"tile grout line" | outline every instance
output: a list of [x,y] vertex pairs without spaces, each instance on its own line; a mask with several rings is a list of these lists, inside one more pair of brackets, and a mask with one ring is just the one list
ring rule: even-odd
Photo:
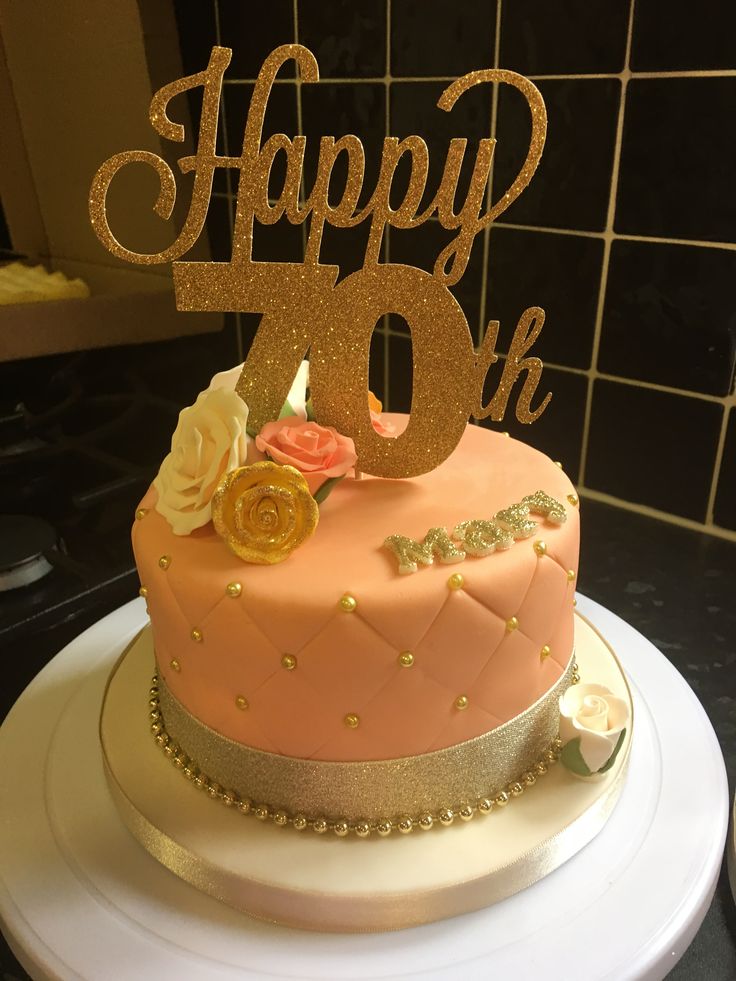
[[[482,342],[485,334],[487,297],[488,293],[488,266],[490,251],[490,224],[483,229],[481,290],[479,301],[479,318],[477,328],[477,343],[479,347]],[[493,61],[493,68],[499,68],[500,50],[500,36],[502,0],[497,0],[496,5],[495,31]],[[490,127],[490,138],[495,141],[497,126],[498,92],[498,83],[492,85],[491,94]],[[492,206],[492,194],[495,151],[490,166],[486,195],[486,207],[489,211]]]
[[[235,199],[232,190],[231,170],[226,166],[225,171],[225,182],[227,190],[225,195],[228,203],[226,208],[230,233],[231,249],[233,244],[234,230],[234,223],[233,210]],[[225,151],[225,156],[230,156],[224,94],[224,88],[221,94],[218,112],[218,125],[222,127],[223,146]],[[239,363],[243,362],[245,357],[244,353],[243,332],[240,312],[235,312],[235,321],[236,347]],[[221,46],[221,34],[219,4],[219,0],[213,0],[213,6],[215,29],[215,36],[217,47]]]
[[[700,248],[706,248],[736,251],[736,243],[646,235],[640,235],[617,232],[612,230],[611,235],[612,240],[683,246],[692,246]],[[549,226],[529,225],[503,221],[497,221],[498,227],[519,231],[532,231],[537,233],[573,236],[596,239],[604,239],[607,231],[594,231],[579,229],[560,228]]]
[[[295,64],[295,79],[286,79],[282,81],[295,84],[295,91],[297,122],[297,135],[303,135],[303,122],[301,80],[299,67]],[[299,44],[298,0],[294,0],[292,5],[294,26],[294,43]],[[306,221],[302,221],[300,227],[302,246],[302,260],[306,253],[307,234],[306,229]],[[306,199],[304,177],[304,167],[302,166],[299,191],[302,201]]]
[[718,486],[723,460],[730,413],[730,403],[734,403],[734,395],[722,401],[723,411],[713,467],[713,471],[706,509],[706,525],[713,527],[715,506],[718,490]]
[[625,108],[632,40],[635,0],[630,0],[629,14],[623,71],[620,80],[621,88],[609,194],[600,282],[594,329],[584,417],[579,470],[579,480],[581,485],[585,485],[595,380],[598,376],[598,362],[613,233],[619,176]]
[[[391,25],[392,15],[391,0],[386,0],[386,8],[385,12],[386,24],[385,76],[384,74],[385,96],[385,136],[390,136],[390,118],[391,54]],[[382,318],[383,374],[383,401],[388,409],[390,407],[390,319],[389,314],[384,314]],[[390,243],[389,226],[385,231],[386,238],[385,247],[385,261],[390,262]]]
[[[725,69],[691,70],[683,69],[668,71],[628,71],[627,78],[635,80],[650,80],[692,78],[723,78],[736,77],[736,69]],[[524,76],[532,81],[554,81],[601,80],[622,79],[623,73],[609,72],[611,73],[572,73],[530,74]],[[432,83],[443,82],[450,83],[462,76],[452,75],[428,75],[426,76],[392,76],[391,81],[401,83]],[[354,77],[328,76],[319,80],[327,84],[380,84],[385,81],[385,77],[377,76]],[[232,78],[225,80],[225,85],[246,85],[255,83],[256,78]],[[292,84],[294,79],[284,78],[276,78],[275,84]]]
[[657,519],[665,523],[700,533],[705,533],[732,542],[736,542],[736,531],[714,524],[708,524],[645,505],[633,502],[602,492],[594,490],[578,483],[577,490],[581,498],[595,501],[648,517]]

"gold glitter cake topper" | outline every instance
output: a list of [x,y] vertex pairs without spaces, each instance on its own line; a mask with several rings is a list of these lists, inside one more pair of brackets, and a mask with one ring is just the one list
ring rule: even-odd
[[[262,129],[271,88],[282,64],[295,60],[302,84],[319,81],[317,60],[307,48],[295,44],[278,47],[266,58],[254,87],[239,157],[216,154],[218,115],[223,78],[232,50],[215,46],[206,69],[162,87],[152,98],[149,115],[154,130],[165,139],[182,143],[185,127],[170,120],[166,111],[172,97],[201,85],[204,91],[196,154],[178,159],[180,173],[195,173],[191,203],[182,231],[168,248],[156,254],[138,254],[116,241],[106,216],[106,193],[117,171],[131,162],[145,163],[156,172],[161,186],[153,210],[165,220],[171,216],[176,196],[176,180],[166,161],[149,150],[119,152],[104,163],[93,179],[89,202],[92,225],[102,244],[115,256],[139,264],[171,262],[179,310],[261,312],[262,318],[236,389],[249,408],[249,425],[256,429],[277,418],[302,358],[309,352],[311,399],[316,420],[354,439],[360,471],[383,477],[412,477],[437,467],[458,444],[469,417],[503,419],[514,382],[525,373],[515,412],[520,422],[531,423],[543,412],[552,396],[548,393],[534,409],[530,406],[542,372],[542,361],[527,354],[544,324],[544,310],[532,306],[522,313],[492,399],[483,404],[485,376],[498,358],[495,349],[500,323],[491,320],[477,352],[464,314],[448,287],[458,282],[465,270],[475,236],[505,211],[529,183],[541,157],[546,131],[546,110],[539,90],[523,76],[501,69],[476,70],[452,82],[439,97],[438,108],[448,113],[465,92],[479,84],[505,83],[520,91],[531,113],[531,137],[525,162],[507,190],[484,209],[496,140],[480,139],[465,200],[456,203],[459,178],[468,140],[451,138],[440,183],[430,204],[420,211],[429,171],[429,148],[420,136],[384,139],[378,181],[366,205],[359,207],[366,159],[361,141],[354,135],[321,138],[315,181],[305,198],[301,193],[306,137],[275,134],[262,144]],[[409,424],[401,436],[385,437],[372,427],[367,397],[370,344],[376,322],[386,313],[400,314],[410,326],[413,352],[413,393]],[[237,169],[239,176],[231,261],[225,262],[178,261],[195,244],[204,226],[216,167]],[[413,229],[435,216],[443,228],[458,232],[437,257],[432,274],[411,266],[378,262],[386,227]],[[261,262],[252,260],[253,223],[272,224],[285,216],[293,225],[309,220],[304,262]],[[365,220],[370,226],[364,266],[338,283],[339,266],[319,263],[320,246],[325,223],[337,228],[352,228]],[[394,209],[389,202],[395,170],[405,155],[410,161],[410,179],[401,204]],[[332,170],[341,154],[346,158],[347,176],[339,203],[330,200]],[[275,159],[282,155],[287,168],[278,198],[269,197],[269,180]]]

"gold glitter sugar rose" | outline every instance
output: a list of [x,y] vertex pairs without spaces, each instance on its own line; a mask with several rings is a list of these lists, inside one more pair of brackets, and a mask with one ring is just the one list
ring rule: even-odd
[[318,524],[319,510],[303,475],[292,466],[265,461],[237,468],[226,474],[219,483],[212,499],[212,516],[215,529],[234,553],[247,562],[261,564],[274,564],[282,562],[296,548],[312,535]]

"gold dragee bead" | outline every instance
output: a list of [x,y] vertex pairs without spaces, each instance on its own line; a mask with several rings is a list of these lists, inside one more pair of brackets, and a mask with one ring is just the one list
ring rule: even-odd
[[520,796],[523,792],[524,788],[520,782],[516,781],[509,784],[508,790],[510,794],[514,797]]
[[548,767],[546,763],[542,761],[540,761],[535,764],[534,769],[535,773],[540,776],[546,774],[548,770]]
[[[149,712],[149,719],[154,722],[159,720],[161,718],[161,714],[157,707],[153,709],[153,710]],[[157,704],[159,703],[154,703]]]
[[146,598],[148,594],[148,590],[145,586],[141,585],[138,592],[139,592],[139,596]]
[[138,508],[135,512],[135,519],[138,521],[143,520],[150,510],[147,508]]
[[238,709],[243,710],[247,710],[249,707],[249,703],[247,699],[242,695],[240,695],[235,698],[235,704]]
[[555,466],[556,466],[561,469],[563,468],[563,465],[561,461],[553,461]]
[[285,826],[288,822],[288,815],[283,811],[278,811],[273,815],[273,820],[276,825],[281,827]]
[[559,752],[562,748],[563,744],[561,738],[557,737],[552,741],[552,747],[555,751]]
[[385,820],[380,820],[376,825],[376,830],[379,835],[384,837],[390,835],[392,829],[392,825],[391,821]]
[[233,791],[227,790],[222,795],[222,801],[225,806],[229,807],[233,807],[237,802],[237,798]]
[[158,559],[158,564],[161,569],[166,570],[168,569],[171,563],[171,557],[168,555],[163,555]]
[[474,814],[474,808],[469,804],[463,804],[457,812],[462,821],[468,821],[472,819]]
[[222,791],[218,784],[214,783],[208,786],[208,793],[210,797],[214,799],[218,797]]
[[455,700],[454,704],[455,708],[461,711],[466,709],[468,707],[469,701],[468,697],[465,695],[459,695]]
[[575,580],[576,576],[576,574],[574,570],[570,569],[567,572],[567,579],[571,582]]
[[294,816],[292,822],[293,826],[296,830],[300,831],[304,830],[307,826],[308,822],[306,817],[302,814],[298,814]]
[[265,805],[259,805],[255,807],[254,812],[255,815],[258,820],[263,821],[267,820],[269,816],[269,808]]
[[324,834],[328,829],[328,825],[327,821],[323,818],[318,818],[314,820],[312,826],[313,830],[318,834]]
[[454,820],[454,813],[451,809],[447,808],[440,811],[438,816],[440,821],[442,825],[447,826],[451,825]]
[[544,752],[542,760],[549,765],[553,765],[557,760],[557,755],[554,750],[549,749]]
[[170,663],[170,666],[174,672],[181,672],[181,667],[179,663],[176,659],[172,659]]
[[156,720],[151,726],[151,731],[154,735],[158,735],[162,729],[162,724]]
[[354,729],[358,727],[360,722],[359,715],[352,713],[350,713],[345,716],[344,721],[345,725],[350,728]]
[[335,834],[341,837],[347,836],[349,832],[349,826],[348,822],[344,820],[340,820],[335,823],[333,827]]
[[549,645],[544,645],[540,652],[540,660],[543,661],[551,655],[551,649]]
[[355,831],[358,837],[365,838],[369,836],[371,831],[369,823],[365,821],[359,821],[355,827]]
[[534,542],[533,548],[538,557],[543,557],[547,552],[547,547],[546,543],[542,540],[538,540]]
[[506,625],[506,631],[511,632],[517,629],[519,625],[518,620],[516,616],[513,616],[507,620]]
[[191,631],[190,636],[193,641],[198,643],[203,641],[203,635],[201,631],[197,628],[193,628]]
[[577,605],[577,601],[575,597],[573,600],[573,607],[576,607]]
[[201,773],[197,773],[193,780],[194,785],[199,789],[206,789],[207,785],[207,780],[205,776]]
[[419,819],[418,823],[421,829],[426,831],[431,829],[433,825],[434,821],[433,816],[429,813],[427,813],[422,815]]
[[237,582],[232,582],[226,585],[226,595],[232,598],[236,598],[240,596],[242,592],[242,587],[241,583]]
[[533,786],[536,782],[536,778],[535,774],[530,771],[523,773],[521,780],[523,784],[527,787]]
[[194,769],[188,765],[183,768],[182,772],[184,776],[187,780],[193,780],[195,773]]
[[461,573],[454,573],[448,578],[447,583],[448,587],[452,590],[458,590],[463,588],[465,582],[464,577]]
[[481,813],[486,814],[490,813],[492,810],[494,805],[494,801],[489,798],[483,798],[478,801],[478,809]]
[[571,493],[566,496],[568,501],[573,507],[577,507],[579,503],[579,496],[575,493]]
[[283,668],[289,671],[294,670],[297,666],[297,660],[295,656],[288,654],[284,654],[281,659],[281,664]]
[[346,593],[340,598],[339,603],[340,608],[345,612],[351,613],[354,612],[357,606],[357,600],[351,595]]
[[510,438],[510,433],[507,431],[505,431],[501,433],[503,437]]
[[497,806],[502,807],[506,806],[509,802],[510,798],[509,794],[505,791],[501,791],[494,799],[494,804]]
[[407,816],[402,816],[397,823],[398,830],[403,834],[409,834],[413,829],[413,820]]
[[238,810],[242,813],[246,815],[251,813],[252,809],[252,802],[248,799],[242,799],[237,803]]
[[409,651],[403,651],[398,657],[398,663],[403,667],[411,667],[414,662],[414,655]]

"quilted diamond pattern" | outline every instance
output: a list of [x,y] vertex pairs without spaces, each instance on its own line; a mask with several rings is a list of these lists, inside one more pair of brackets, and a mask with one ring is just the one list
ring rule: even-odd
[[452,695],[450,702],[472,684],[504,636],[506,629],[505,621],[462,591],[446,592],[446,599],[428,631],[414,650],[415,664],[447,689]]

